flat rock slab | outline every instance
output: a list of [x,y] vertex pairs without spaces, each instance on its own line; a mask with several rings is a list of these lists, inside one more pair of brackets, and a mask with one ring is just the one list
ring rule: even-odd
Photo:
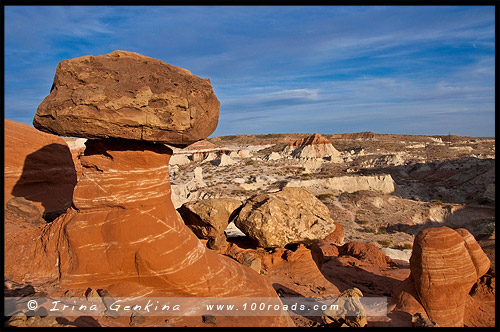
[[209,136],[217,127],[220,103],[214,93],[209,79],[204,79],[192,74],[188,70],[165,63],[159,60],[131,52],[115,51],[105,55],[94,56],[90,55],[62,61],[58,64],[51,92],[38,107],[33,123],[37,129],[57,135],[90,138],[121,138],[166,143],[179,146],[186,146]]

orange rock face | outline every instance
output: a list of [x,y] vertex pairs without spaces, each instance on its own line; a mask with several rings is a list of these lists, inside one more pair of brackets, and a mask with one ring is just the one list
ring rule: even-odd
[[355,257],[362,261],[365,261],[376,266],[382,267],[386,267],[390,259],[384,254],[374,245],[370,243],[354,242],[349,242],[339,248],[339,255],[345,255]]
[[76,175],[75,168],[69,148],[61,138],[54,135],[43,133],[28,125],[5,119],[4,126],[5,132],[4,153],[4,204],[14,197],[23,197],[37,206],[42,214],[62,212],[71,205],[73,190],[76,184]]
[[[46,227],[38,253],[47,253],[37,269],[59,277],[61,284],[66,287],[80,288],[84,287],[103,288],[116,284],[130,283],[153,289],[158,293],[170,296],[190,296],[213,297],[235,296],[256,297],[277,297],[270,283],[256,272],[226,257],[207,249],[178,217],[170,199],[170,185],[168,179],[168,162],[172,151],[164,145],[144,142],[117,140],[88,140],[84,155],[81,159],[83,174],[75,189],[73,207],[65,214]],[[289,325],[289,317],[266,317],[252,320],[248,317],[241,321],[251,326]],[[125,294],[112,294],[116,296],[127,296],[125,288]]]
[[335,244],[340,246],[344,244],[344,230],[343,226],[339,223],[338,222],[334,222],[336,227],[334,231],[325,237],[324,240],[329,242],[330,243]]
[[478,279],[489,269],[490,262],[471,234],[465,229],[454,230],[447,227],[426,228],[418,233],[414,241],[413,252],[410,259],[411,273],[410,277],[413,282],[420,301],[430,319],[440,326],[464,326],[464,311],[469,292]]

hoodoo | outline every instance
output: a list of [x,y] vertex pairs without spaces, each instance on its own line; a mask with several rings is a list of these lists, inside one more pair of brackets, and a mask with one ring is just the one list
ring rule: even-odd
[[[114,296],[130,296],[130,286],[119,287],[115,285],[133,285],[162,296],[240,297],[258,297],[277,298],[276,293],[268,280],[251,269],[206,248],[179,218],[171,200],[168,165],[173,151],[162,143],[183,146],[205,138],[215,130],[219,112],[219,103],[208,80],[193,75],[188,71],[136,53],[116,51],[107,55],[82,57],[63,61],[58,65],[51,93],[39,106],[34,121],[35,128],[57,134],[88,138],[84,154],[81,158],[82,175],[74,190],[73,203],[66,213],[46,226],[37,249],[37,259],[34,270],[56,279],[66,287],[114,287]],[[219,322],[223,325],[275,326],[294,325],[286,315],[274,317],[229,317]]]
[[414,303],[414,307],[418,305],[416,301],[421,305],[430,319],[442,327],[453,326],[464,326],[464,313],[470,290],[478,279],[486,273],[490,266],[490,261],[470,232],[463,228],[455,230],[444,226],[424,229],[417,234],[414,241],[412,255],[410,259],[411,275],[405,282],[403,294],[400,298],[399,306],[408,306],[404,303]]

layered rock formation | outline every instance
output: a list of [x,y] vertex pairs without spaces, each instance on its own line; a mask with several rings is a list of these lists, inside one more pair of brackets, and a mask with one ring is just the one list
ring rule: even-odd
[[387,194],[395,192],[396,185],[390,174],[385,174],[383,175],[351,176],[340,176],[336,177],[306,180],[293,180],[287,183],[285,187],[299,187],[306,188],[316,195],[326,193],[340,194],[342,192],[354,192],[362,190],[372,190]]
[[212,249],[220,249],[227,245],[226,238],[224,231],[227,227],[232,214],[241,204],[239,200],[228,198],[217,198],[184,203],[178,210],[187,226],[195,233],[198,238],[208,239],[207,246]]
[[167,64],[159,60],[131,52],[115,51],[105,55],[81,57],[62,61],[58,64],[51,92],[38,107],[33,123],[37,129],[58,135],[91,138],[119,138],[168,143],[168,144],[186,146],[210,135],[218,125],[219,103],[214,93],[209,80],[192,75],[188,70]]
[[322,239],[335,230],[335,223],[330,217],[328,208],[318,199],[307,190],[300,188],[283,188],[281,192],[258,195],[248,200],[243,206],[234,222],[237,227],[254,240],[262,247],[282,247],[291,243],[311,243],[315,240]]
[[[269,281],[254,271],[228,258],[206,249],[186,225],[180,220],[170,198],[170,190],[168,165],[172,150],[163,144],[150,142],[152,140],[181,144],[210,135],[217,113],[208,110],[217,103],[209,82],[197,79],[183,69],[167,67],[159,61],[138,55],[119,52],[100,57],[84,57],[66,61],[59,65],[55,80],[53,92],[38,109],[35,122],[46,130],[65,135],[69,133],[88,138],[84,154],[81,158],[83,172],[74,192],[72,208],[43,229],[41,241],[37,243],[32,268],[32,278],[50,278],[69,288],[110,288],[113,296],[156,294],[160,296],[190,296],[213,297],[231,296],[276,298],[276,294]],[[240,317],[225,322],[230,325],[279,326],[291,324],[289,316],[279,317]],[[148,95],[156,100],[149,99],[145,113],[154,115],[152,122],[140,116],[130,107],[141,105]],[[86,83],[71,93],[61,86],[75,84],[76,77]],[[188,126],[178,125],[187,110],[191,115]],[[75,98],[84,104],[87,97],[91,108],[74,106]],[[142,141],[128,139],[136,136],[136,128],[143,130]],[[166,93],[185,87],[190,88],[177,96]],[[52,120],[46,119],[48,106],[56,110]],[[128,88],[136,92],[131,101],[124,97]],[[119,126],[121,119],[127,119],[128,126]],[[108,135],[112,137],[122,135],[126,138],[97,138]],[[135,90],[121,81],[129,79]],[[180,107],[183,101],[189,101],[189,108]],[[133,289],[142,289],[143,293],[133,294]],[[151,109],[152,102],[156,111],[147,111],[148,104]],[[162,102],[173,101],[174,108]],[[91,118],[86,129],[78,122],[86,123]],[[146,88],[141,88],[140,82],[147,82]],[[109,94],[119,99],[107,100]],[[104,85],[95,87],[94,80]],[[198,91],[192,87],[197,81]],[[126,108],[122,102],[131,104]]]
[[335,149],[329,140],[325,137],[317,133],[316,133],[308,137],[291,142],[281,151],[285,154],[289,155],[295,158],[301,158],[306,159],[315,158],[328,159],[333,161],[336,158],[340,156],[340,152]]
[[423,308],[429,319],[441,326],[464,326],[464,310],[469,297],[469,292],[478,279],[488,271],[490,264],[489,260],[477,243],[473,236],[465,229],[452,229],[444,226],[442,227],[428,228],[419,232],[415,238],[412,255],[410,259],[411,274],[399,291],[398,298],[398,305],[400,309],[415,314],[418,310],[419,305]]

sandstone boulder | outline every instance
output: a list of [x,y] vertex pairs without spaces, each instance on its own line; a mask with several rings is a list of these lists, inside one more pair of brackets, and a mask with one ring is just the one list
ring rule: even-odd
[[228,225],[231,215],[241,204],[239,200],[228,198],[216,198],[184,203],[178,210],[187,226],[195,233],[198,238],[204,239],[208,239],[207,246],[212,249],[220,249],[227,244],[224,232]]
[[465,305],[471,288],[476,282],[488,269],[490,265],[490,261],[479,246],[473,236],[465,229],[454,230],[444,226],[424,229],[417,234],[414,241],[412,255],[410,259],[411,274],[410,276],[421,303],[430,319],[440,326],[463,326]]
[[232,159],[229,155],[223,154],[217,159],[212,161],[212,164],[218,166],[226,166],[231,165],[237,163],[236,161]]
[[268,161],[273,161],[281,159],[283,157],[277,152],[272,152],[262,158],[265,160]]
[[356,258],[362,261],[365,261],[370,264],[381,267],[386,267],[391,260],[384,254],[374,245],[370,243],[354,242],[350,242],[345,244],[339,248],[339,255],[347,256],[351,256]]
[[159,60],[131,52],[115,51],[105,55],[94,56],[90,55],[62,61],[58,64],[51,92],[38,107],[33,123],[37,129],[62,136],[72,136],[88,138],[117,138],[169,143],[173,145],[186,146],[211,134],[217,126],[220,104],[215,95],[209,80],[197,77],[185,69],[170,65]]
[[314,242],[311,246],[311,254],[313,258],[320,269],[322,265],[333,257],[339,256],[339,248],[335,245],[325,240],[321,240],[317,242]]
[[339,306],[339,310],[326,310],[322,317],[324,322],[331,327],[365,327],[367,324],[366,312],[360,300],[363,296],[362,292],[357,288],[352,288],[346,290],[339,295],[337,300],[331,303]]
[[6,203],[6,208],[10,211],[27,221],[38,222],[41,217],[40,211],[32,202],[28,200],[23,197],[15,197],[11,199]]
[[438,325],[434,322],[425,317],[422,313],[417,313],[413,315],[412,318],[413,327],[438,327]]
[[336,227],[335,227],[334,231],[327,235],[324,239],[324,241],[327,241],[332,244],[338,245],[340,246],[344,244],[344,230],[343,226],[339,223],[338,222],[334,222]]
[[334,222],[335,226],[336,226],[334,231],[326,236],[324,239],[314,242],[311,246],[311,254],[314,260],[320,268],[323,263],[327,261],[332,257],[339,256],[339,246],[342,246],[344,243],[344,234],[343,227],[339,222]]
[[170,160],[170,165],[185,165],[190,163],[191,161],[186,155],[182,154],[174,154]]
[[322,239],[335,230],[335,223],[330,217],[328,208],[310,192],[301,188],[284,188],[280,192],[257,195],[246,202],[235,220],[235,225],[262,247],[281,247],[293,243],[311,243],[315,240]]

